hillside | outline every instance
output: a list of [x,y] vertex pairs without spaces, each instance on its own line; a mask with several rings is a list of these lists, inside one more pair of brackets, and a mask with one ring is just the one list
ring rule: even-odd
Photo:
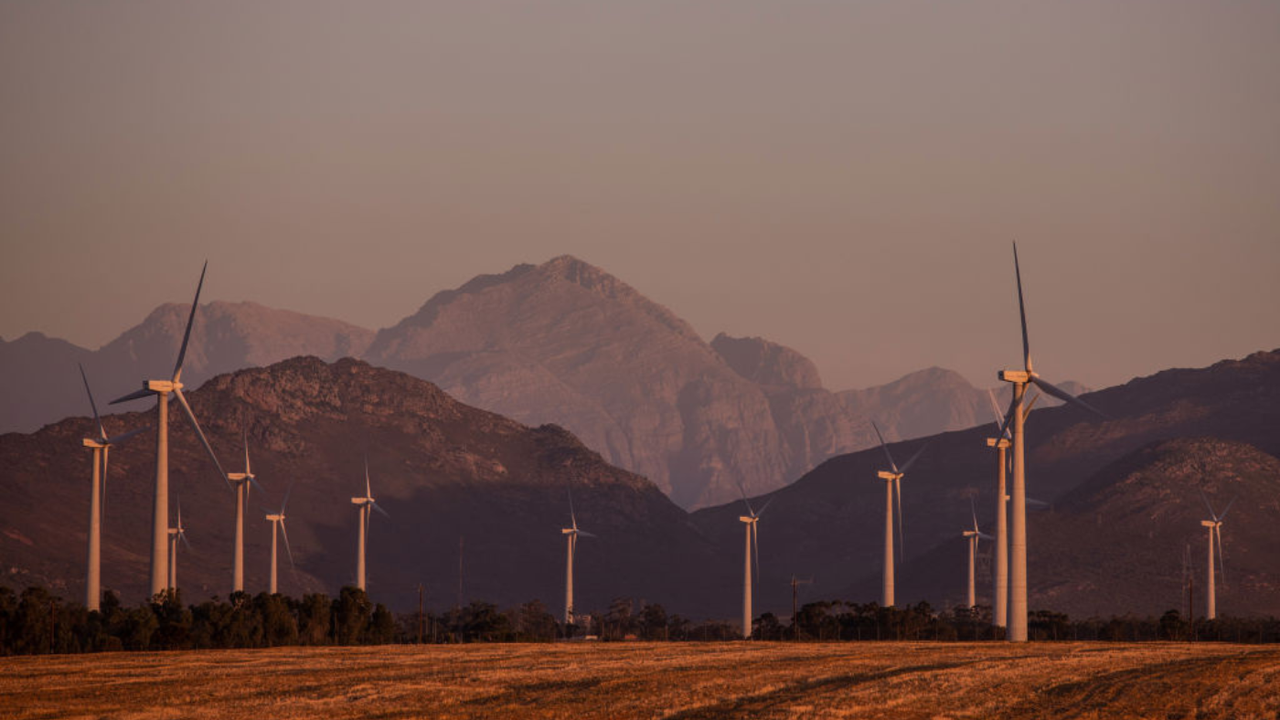
[[[559,531],[567,522],[566,490],[572,486],[581,526],[599,535],[579,544],[577,585],[580,607],[604,607],[613,596],[665,596],[691,611],[707,607],[707,545],[688,522],[686,515],[647,480],[612,467],[558,426],[531,427],[458,403],[427,382],[348,359],[329,365],[313,357],[217,377],[187,395],[212,444],[229,471],[238,465],[242,432],[247,428],[255,472],[269,495],[251,504],[273,506],[292,483],[287,524],[299,570],[281,574],[281,591],[295,595],[316,590],[334,591],[353,580],[357,516],[348,499],[363,489],[362,457],[368,455],[374,495],[392,517],[374,516],[370,530],[369,589],[380,600],[403,608],[416,601],[418,583],[425,583],[432,606],[452,606],[457,594],[459,537],[464,537],[464,596],[508,604],[539,598],[553,608],[562,604],[564,541]],[[78,439],[90,431],[91,420],[73,417],[30,435],[0,435],[0,478],[7,501],[0,507],[0,550],[6,567],[0,583],[18,587],[41,582],[72,598],[81,593],[90,462]],[[234,502],[184,421],[175,414],[170,429],[171,493],[180,497],[192,551],[179,554],[179,583],[191,599],[228,594]],[[112,453],[104,529],[104,584],[135,600],[146,591],[154,438],[146,432]],[[247,521],[246,586],[255,591],[265,587],[271,526],[254,512]],[[153,422],[153,412],[107,417],[108,433]],[[677,584],[691,589],[681,597],[673,591]]]

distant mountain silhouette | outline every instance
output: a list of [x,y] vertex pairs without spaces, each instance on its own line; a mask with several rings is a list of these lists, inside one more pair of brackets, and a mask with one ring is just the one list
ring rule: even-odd
[[[82,362],[104,412],[109,410],[101,404],[137,388],[144,379],[165,378],[171,376],[191,304],[167,303],[156,308],[139,324],[96,351],[32,333],[10,342],[0,341],[0,432],[29,431],[63,418],[88,412],[88,406],[75,364]],[[213,375],[253,366],[262,366],[300,355],[314,355],[328,360],[361,355],[373,339],[373,332],[341,321],[284,310],[268,308],[253,302],[232,303],[216,301],[202,305],[197,313],[183,379],[188,387],[197,387]]]

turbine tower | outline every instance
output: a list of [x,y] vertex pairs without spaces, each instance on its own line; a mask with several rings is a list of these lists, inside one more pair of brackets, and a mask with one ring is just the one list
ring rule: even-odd
[[153,503],[150,590],[152,597],[164,591],[169,577],[167,543],[169,527],[168,515],[168,405],[170,392],[175,396],[220,475],[229,486],[229,481],[199,425],[182,391],[181,374],[207,264],[206,262],[201,274],[172,377],[168,380],[145,380],[140,390],[112,401],[113,404],[144,398],[153,395],[157,397],[157,440],[155,481]]
[[101,524],[104,512],[103,500],[105,493],[109,452],[110,448],[126,439],[143,431],[148,428],[139,428],[108,439],[98,412],[82,364],[79,368],[90,403],[98,433],[97,438],[86,438],[82,440],[83,446],[93,449],[93,467],[90,500],[85,607],[90,611],[98,611],[100,607],[100,580]]
[[[997,482],[996,547],[993,578],[993,626],[1007,628],[1009,592],[1008,587],[1008,500],[1007,475],[1009,467],[1008,449],[1010,445],[1009,418],[1001,416],[993,392],[988,389],[998,431],[995,437],[986,439],[987,446],[996,449],[998,469]],[[1023,413],[1025,421],[1035,403],[1042,396],[1038,394],[1031,399]]]
[[245,468],[244,472],[227,473],[228,480],[234,484],[236,503],[236,508],[233,559],[233,592],[242,592],[244,588],[243,578],[244,562],[244,518],[248,503],[250,486],[256,486],[261,492],[262,488],[251,470],[246,430],[244,438],[244,460]]
[[738,517],[745,525],[744,574],[743,595],[743,639],[750,639],[752,635],[752,622],[753,618],[752,603],[752,565],[754,560],[756,567],[756,573],[758,577],[758,520],[771,502],[771,498],[758,512],[753,509],[745,494],[745,490],[738,484],[748,511],[748,515]]
[[876,424],[872,422],[881,446],[888,460],[891,470],[877,472],[878,477],[886,482],[884,571],[883,576],[882,607],[893,607],[895,601],[894,551],[893,547],[894,527],[893,517],[895,504],[897,505],[898,521],[898,541],[900,551],[902,547],[902,521],[900,483],[901,479],[912,464],[917,460],[924,450],[923,445],[900,469],[896,464]]
[[1024,370],[999,370],[998,379],[1013,384],[1013,396],[1006,417],[1006,427],[1012,418],[1013,477],[1009,583],[1010,595],[1007,640],[1014,642],[1026,642],[1028,617],[1027,592],[1027,546],[1026,517],[1025,434],[1024,429],[1027,411],[1023,406],[1028,385],[1036,385],[1042,392],[1082,407],[1102,417],[1106,417],[1093,407],[1039,377],[1034,371],[1029,347],[1026,318],[1016,246],[1014,242],[1015,272],[1019,302],[1024,362]]
[[371,510],[376,509],[385,516],[390,517],[381,506],[377,505],[371,493],[367,456],[365,460],[366,490],[365,496],[351,498],[351,502],[358,507],[359,515],[357,566],[357,586],[361,591],[366,591],[366,550],[368,529],[371,518]]
[[568,495],[571,517],[571,527],[562,529],[562,534],[566,535],[567,545],[567,563],[565,593],[565,606],[564,621],[566,625],[572,624],[574,619],[574,563],[576,552],[576,544],[578,536],[595,537],[593,534],[579,529],[576,523],[576,518],[570,489]]
[[179,540],[190,549],[190,545],[185,536],[185,529],[182,523],[180,501],[179,499],[177,510],[177,526],[168,530],[169,541],[168,572],[168,587],[173,590],[177,590],[177,557]]
[[283,537],[291,568],[295,567],[285,525],[285,509],[292,488],[292,484],[287,490],[278,512],[274,513],[264,508],[268,514],[264,518],[272,523],[272,534],[269,593],[273,595],[277,593],[277,527]]
[[1222,523],[1234,502],[1234,498],[1228,504],[1221,515],[1216,514],[1208,500],[1201,491],[1201,496],[1205,503],[1212,519],[1201,521],[1201,525],[1208,529],[1208,554],[1206,596],[1206,620],[1216,620],[1216,582],[1214,562],[1215,558],[1215,537],[1217,548],[1217,560],[1225,582],[1225,568],[1223,564],[1221,529]]
[[972,497],[971,504],[972,528],[963,531],[962,536],[968,540],[968,565],[967,602],[966,607],[971,609],[976,606],[976,566],[977,546],[979,539],[992,540],[991,536],[980,532]]

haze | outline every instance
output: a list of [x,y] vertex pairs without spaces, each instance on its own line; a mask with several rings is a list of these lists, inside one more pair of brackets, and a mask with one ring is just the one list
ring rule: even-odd
[[94,348],[137,322],[162,301],[187,301],[202,260],[211,260],[204,299],[248,300],[383,328],[472,276],[569,252],[612,273],[688,320],[708,339],[720,330],[784,342],[816,360],[828,388],[864,387],[934,364],[992,386],[997,368],[1017,366],[1020,351],[1009,242],[1019,240],[1038,371],[1101,387],[1171,366],[1199,365],[1280,345],[1280,134],[1280,4],[1270,2],[876,3],[742,1],[731,3],[5,3],[0,6],[0,333],[8,341],[34,329]]

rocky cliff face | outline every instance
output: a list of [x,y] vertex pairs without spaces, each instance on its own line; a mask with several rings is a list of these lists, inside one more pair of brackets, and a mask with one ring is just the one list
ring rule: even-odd
[[736,497],[738,483],[755,492],[775,488],[831,454],[857,446],[853,425],[838,402],[801,396],[776,400],[766,386],[750,376],[790,383],[786,392],[824,395],[811,362],[780,346],[768,346],[748,370],[751,341],[719,340],[738,364],[733,366],[684,321],[608,273],[566,255],[539,266],[520,265],[501,275],[479,277],[457,289],[437,294],[415,314],[378,334],[366,357],[372,362],[431,380],[462,401],[534,424],[553,421],[565,426],[613,463],[647,476],[684,507],[696,507]]

